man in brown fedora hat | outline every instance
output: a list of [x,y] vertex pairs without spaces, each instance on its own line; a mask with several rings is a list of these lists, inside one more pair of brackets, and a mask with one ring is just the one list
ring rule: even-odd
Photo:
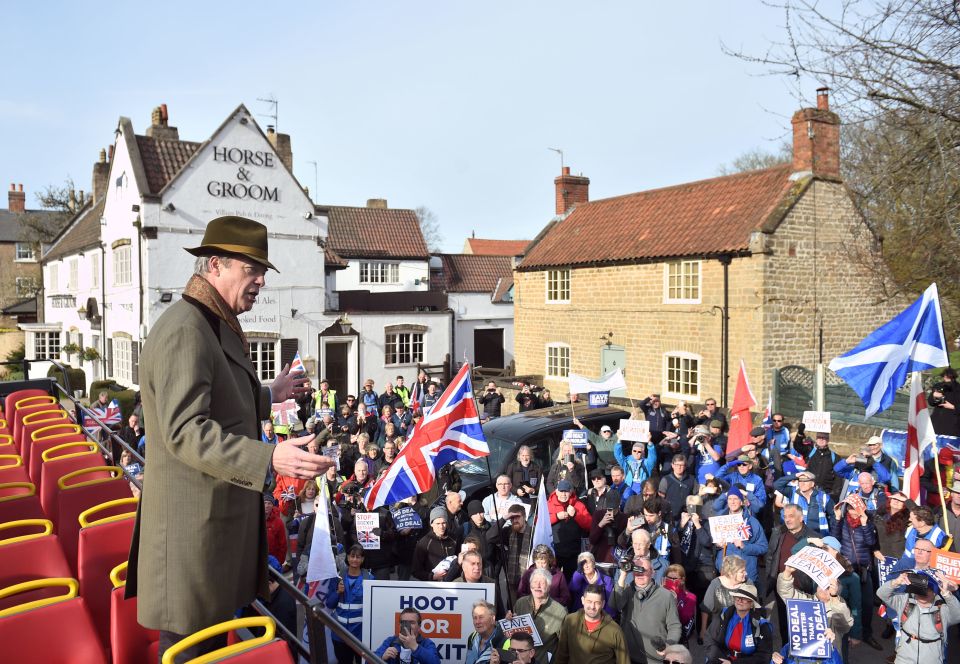
[[[268,597],[267,546],[262,497],[266,477],[274,472],[287,477],[310,479],[320,475],[334,462],[294,446],[310,443],[310,436],[270,446],[260,440],[258,422],[269,417],[271,402],[281,402],[304,391],[305,377],[291,376],[285,365],[269,387],[261,385],[248,354],[248,345],[237,315],[252,309],[268,269],[276,269],[268,260],[266,226],[242,217],[222,217],[209,222],[201,246],[186,250],[197,257],[194,273],[183,292],[183,299],[168,308],[151,330],[140,357],[140,378],[146,427],[151,433],[150,461],[143,488],[130,555],[127,596],[138,596],[138,621],[145,627],[160,630],[160,654],[186,635],[232,617],[237,609],[253,601],[257,594]],[[192,658],[224,643],[210,640],[184,653]]]

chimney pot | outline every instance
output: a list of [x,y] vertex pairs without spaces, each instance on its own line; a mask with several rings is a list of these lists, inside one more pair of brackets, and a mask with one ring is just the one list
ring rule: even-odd
[[827,111],[829,110],[829,87],[822,87],[817,89],[817,109]]
[[168,118],[169,120],[167,104],[163,103],[160,107],[161,111],[161,119],[164,126],[168,125]]
[[10,186],[10,191],[16,191],[16,187],[15,183],[11,183]]
[[562,169],[562,174],[565,175],[570,175],[570,167],[568,166],[564,166]]
[[367,200],[367,208],[382,209],[388,209],[388,203],[387,199],[379,198],[372,198]]
[[106,151],[105,149],[101,149],[99,153],[99,163],[106,163]]
[[23,185],[21,182],[18,186],[18,190],[19,192],[23,192]]

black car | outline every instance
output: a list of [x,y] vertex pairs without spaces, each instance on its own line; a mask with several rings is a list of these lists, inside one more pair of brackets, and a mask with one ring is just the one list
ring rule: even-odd
[[[592,409],[585,404],[577,403],[572,412],[569,404],[519,413],[491,420],[482,426],[490,451],[490,456],[474,461],[461,461],[454,464],[460,475],[467,502],[481,499],[493,491],[490,478],[504,473],[508,465],[515,460],[520,446],[525,445],[530,447],[535,458],[546,472],[557,457],[559,444],[564,430],[577,428],[572,424],[573,414],[589,429],[597,433],[603,425],[609,425],[615,433],[619,427],[619,421],[630,417],[627,411],[612,407]],[[605,468],[616,463],[612,445],[598,448],[598,467]]]

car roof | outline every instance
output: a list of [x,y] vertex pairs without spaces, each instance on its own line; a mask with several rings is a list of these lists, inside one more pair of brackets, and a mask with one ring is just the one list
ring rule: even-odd
[[491,420],[484,425],[484,433],[489,436],[494,436],[508,440],[515,440],[541,431],[555,429],[559,426],[567,425],[571,420],[573,413],[583,423],[587,425],[600,420],[608,422],[612,419],[623,419],[629,417],[629,412],[616,407],[590,408],[585,404],[575,404],[572,414],[570,404],[566,404],[519,413]]

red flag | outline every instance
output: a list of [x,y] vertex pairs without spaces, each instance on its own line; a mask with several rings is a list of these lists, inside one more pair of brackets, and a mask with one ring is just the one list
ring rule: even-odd
[[753,427],[752,417],[750,409],[757,404],[748,381],[743,360],[741,359],[739,372],[732,406],[730,411],[729,430],[726,452],[729,459],[735,457],[741,448],[750,441],[750,432]]
[[935,446],[936,440],[935,435],[930,419],[920,372],[912,372],[910,398],[908,414],[907,441],[904,463],[905,468],[904,481],[904,491],[911,500],[920,504],[920,478],[924,471],[923,458],[923,452],[929,444]]

